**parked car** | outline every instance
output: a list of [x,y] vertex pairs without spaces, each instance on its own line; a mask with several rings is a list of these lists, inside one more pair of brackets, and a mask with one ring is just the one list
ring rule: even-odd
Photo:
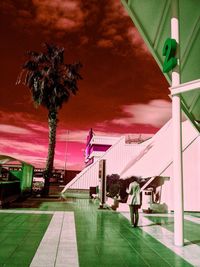
[[41,192],[44,186],[44,178],[42,177],[33,177],[32,192],[37,195],[37,194],[41,194]]

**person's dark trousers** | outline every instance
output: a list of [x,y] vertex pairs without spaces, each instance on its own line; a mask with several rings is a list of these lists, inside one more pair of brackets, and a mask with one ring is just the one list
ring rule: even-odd
[[137,227],[139,219],[139,214],[138,210],[140,206],[138,205],[129,205],[130,213],[130,217],[132,226]]

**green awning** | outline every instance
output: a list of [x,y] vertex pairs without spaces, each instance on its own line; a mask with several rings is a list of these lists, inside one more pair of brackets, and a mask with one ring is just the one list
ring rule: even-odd
[[21,164],[22,168],[21,172],[17,170],[13,170],[9,171],[20,181],[20,186],[22,191],[29,190],[31,190],[32,184],[32,180],[34,168],[34,166],[21,160],[5,155],[0,155],[0,163],[3,167],[4,165],[5,164],[14,163],[16,162]]

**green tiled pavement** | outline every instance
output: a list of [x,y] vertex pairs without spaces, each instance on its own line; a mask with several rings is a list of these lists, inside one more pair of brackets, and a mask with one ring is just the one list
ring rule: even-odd
[[46,230],[48,226],[51,219],[52,215],[34,214],[20,214],[4,213],[0,213],[0,267],[16,267],[14,266],[22,267],[28,267]]
[[[69,203],[60,203],[60,206],[53,203],[48,203],[48,210],[55,210],[53,209],[61,210],[64,206],[65,210],[76,212],[75,213],[76,229],[77,237],[79,260],[80,267],[97,266],[114,267],[153,266],[192,266],[149,235],[144,233],[140,228],[136,229],[132,229],[127,219],[126,219],[119,213],[109,210],[99,210],[97,204],[87,199],[78,199]],[[41,209],[47,210],[47,206],[41,206]]]
[[[98,209],[98,203],[88,199],[81,199],[73,198],[63,202],[42,202],[33,210],[48,211],[73,211],[75,216],[76,231],[78,248],[79,262],[79,267],[122,267],[165,266],[174,266],[181,267],[192,266],[145,232],[140,228],[131,228],[128,220],[119,213],[111,210],[102,210]],[[16,214],[0,213],[0,229],[4,229],[0,234],[0,266],[9,267],[25,267],[29,265],[49,223],[52,215],[44,214]],[[171,218],[166,221],[166,227],[172,228]],[[157,224],[161,222],[157,218]]]

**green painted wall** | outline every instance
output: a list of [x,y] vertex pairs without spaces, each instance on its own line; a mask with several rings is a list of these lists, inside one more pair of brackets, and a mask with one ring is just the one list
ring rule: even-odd
[[34,167],[30,165],[23,163],[22,164],[22,170],[20,171],[14,170],[10,171],[12,180],[13,178],[17,178],[15,179],[20,180],[20,187],[23,193],[25,191],[30,191],[32,188],[32,183],[33,173]]

